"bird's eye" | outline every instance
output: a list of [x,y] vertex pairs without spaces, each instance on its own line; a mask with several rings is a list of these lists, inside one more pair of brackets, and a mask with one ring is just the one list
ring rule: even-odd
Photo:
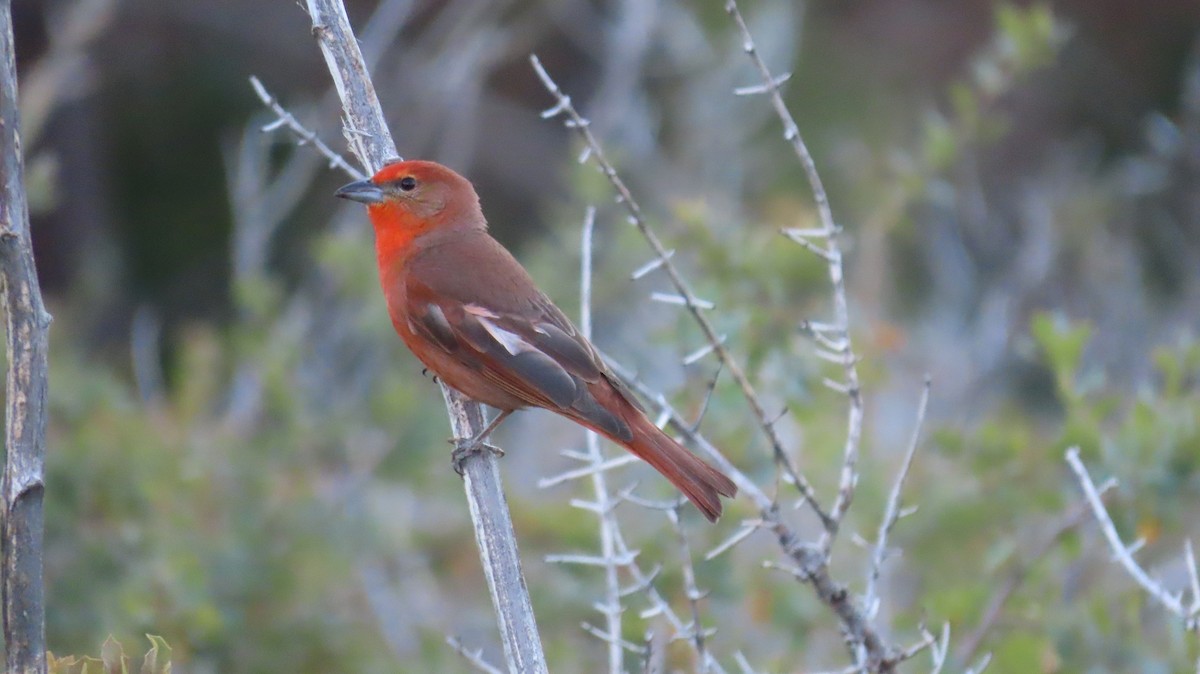
[[417,184],[416,179],[410,176],[402,178],[399,182],[399,186],[401,190],[406,192],[411,191],[416,188]]

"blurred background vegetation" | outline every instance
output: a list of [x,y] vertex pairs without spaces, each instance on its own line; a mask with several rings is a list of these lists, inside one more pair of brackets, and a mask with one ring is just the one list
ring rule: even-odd
[[[337,104],[305,13],[297,3],[220,0],[20,0],[14,5],[35,251],[53,315],[47,510],[48,641],[56,653],[95,653],[109,633],[137,652],[147,631],[170,643],[177,672],[466,671],[442,640],[453,633],[498,661],[498,646],[458,479],[450,470],[440,395],[390,331],[372,267],[371,235],[362,212],[330,197],[345,179],[283,132],[262,133],[269,120],[246,81],[253,74],[333,147],[342,147]],[[1080,498],[1062,451],[1078,443],[1093,474],[1121,479],[1108,504],[1126,539],[1146,538],[1141,560],[1171,587],[1183,587],[1182,542],[1200,531],[1200,7],[1193,0],[1004,2],[989,0],[747,0],[743,9],[772,68],[794,72],[786,91],[848,237],[852,319],[863,363],[868,412],[862,487],[850,527],[873,532],[908,435],[923,372],[934,375],[928,437],[909,484],[920,513],[902,522],[893,539],[904,554],[888,564],[882,617],[903,641],[920,620],[951,622],[957,663],[993,651],[992,672],[1179,671],[1195,666],[1198,644],[1120,576],[1089,519],[1068,517]],[[757,80],[718,0],[355,0],[348,3],[401,152],[446,163],[474,179],[494,230],[568,313],[576,311],[579,227],[587,203],[598,204],[596,342],[687,409],[698,410],[715,363],[679,364],[702,340],[683,314],[646,300],[664,279],[627,280],[651,256],[615,207],[602,175],[576,164],[576,139],[537,112],[551,104],[525,60],[535,50],[584,112],[664,237],[772,405],[791,411],[780,425],[822,495],[833,493],[844,425],[841,400],[819,384],[824,368],[795,327],[827,311],[823,264],[776,233],[816,219],[801,172],[764,100],[731,93]],[[543,413],[522,414],[502,428],[505,480],[553,671],[596,672],[604,647],[577,627],[601,593],[600,572],[545,564],[543,554],[595,549],[595,518],[566,506],[580,485],[538,490],[535,482],[570,465],[555,452],[582,444],[580,433]],[[840,668],[845,658],[835,623],[804,587],[759,568],[775,547],[765,534],[698,568],[716,653],[744,652],[761,671]],[[769,484],[772,462],[734,386],[721,379],[704,430],[745,471]],[[661,588],[683,608],[677,550],[656,519],[623,505],[621,521],[648,564],[664,563]],[[688,521],[693,550],[704,552],[753,510],[740,502],[716,528]],[[848,542],[839,551],[845,580],[860,577],[861,553]],[[625,469],[645,494],[669,494],[664,482],[639,469]],[[637,642],[654,622],[629,611],[625,636]]]

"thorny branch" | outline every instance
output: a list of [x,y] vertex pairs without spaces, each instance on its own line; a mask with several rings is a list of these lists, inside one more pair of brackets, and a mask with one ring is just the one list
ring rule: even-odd
[[796,532],[782,518],[778,509],[762,490],[734,465],[724,460],[719,452],[692,424],[667,401],[665,396],[647,386],[632,371],[611,359],[605,358],[610,367],[629,384],[634,391],[654,404],[666,418],[667,425],[691,445],[702,449],[713,458],[715,464],[740,486],[744,483],[750,485],[743,492],[759,507],[761,519],[745,522],[734,538],[709,552],[706,558],[711,559],[758,529],[767,529],[775,535],[784,553],[792,563],[787,566],[777,565],[797,579],[811,586],[819,600],[836,614],[850,644],[862,644],[867,654],[867,670],[874,672],[893,672],[898,664],[920,652],[923,646],[900,650],[886,642],[859,602],[845,586],[833,579],[828,562],[814,545],[804,543]]
[[446,637],[446,643],[468,663],[477,671],[487,674],[502,674],[502,671],[489,663],[484,659],[481,650],[469,650],[457,637]]
[[361,180],[366,177],[362,172],[348,163],[343,156],[329,148],[315,133],[303,125],[271,95],[257,77],[252,76],[248,79],[260,100],[275,113],[277,119],[261,128],[261,132],[268,133],[285,126],[297,137],[299,145],[311,144],[317,151],[327,159],[329,168],[341,169],[355,180]]
[[836,531],[837,523],[820,505],[810,482],[793,466],[775,426],[775,420],[768,415],[757,393],[739,364],[725,346],[722,338],[704,313],[704,309],[712,309],[711,304],[698,299],[671,259],[671,255],[648,225],[638,204],[627,187],[605,155],[602,148],[589,127],[589,123],[576,109],[570,99],[550,76],[536,56],[531,54],[530,60],[542,83],[556,101],[556,105],[542,113],[547,119],[566,114],[566,126],[576,129],[588,147],[580,159],[592,159],[610,181],[617,193],[617,201],[627,209],[630,221],[646,239],[677,292],[678,296],[660,295],[656,300],[684,305],[700,327],[715,354],[737,383],[772,446],[775,460],[785,472],[789,481],[796,485],[804,499],[828,531]]
[[[545,560],[550,563],[574,564],[607,568],[614,564],[625,571],[632,582],[627,586],[618,588],[617,599],[640,594],[650,605],[638,613],[643,620],[658,617],[664,619],[673,633],[673,639],[685,641],[696,658],[702,671],[725,674],[725,670],[705,646],[703,639],[710,635],[698,625],[698,608],[696,603],[703,595],[695,588],[694,578],[685,584],[692,610],[692,619],[687,621],[680,617],[655,585],[661,566],[646,572],[638,562],[639,551],[630,548],[614,518],[612,529],[613,552],[605,555],[571,554],[548,555]],[[583,629],[612,647],[638,654],[651,663],[656,662],[653,633],[647,635],[647,645],[634,644],[610,632],[584,623]],[[623,501],[663,510],[674,510],[680,505],[676,502],[661,504],[646,501],[633,496],[634,485],[612,496],[610,511]],[[573,506],[599,513],[595,503],[572,501]],[[690,554],[685,546],[682,553],[690,559]]]
[[911,512],[900,507],[903,486],[912,464],[919,442],[920,434],[926,414],[932,381],[927,374],[919,400],[913,433],[902,463],[891,490],[872,552],[863,600],[868,614],[873,617],[877,614],[879,598],[877,588],[880,573],[888,553],[887,541],[891,531],[901,517]]
[[685,593],[688,600],[691,613],[691,619],[690,639],[696,651],[700,656],[700,673],[705,674],[709,671],[707,664],[710,659],[705,638],[710,635],[701,626],[701,620],[699,602],[707,593],[700,590],[696,583],[696,575],[686,534],[681,524],[679,509],[681,503],[677,501],[673,506],[666,511],[669,520],[676,534],[680,551]]
[[1182,619],[1186,630],[1200,633],[1200,576],[1191,540],[1185,541],[1184,553],[1189,579],[1188,592],[1191,596],[1191,601],[1185,604],[1183,599],[1185,591],[1172,592],[1150,577],[1149,573],[1134,559],[1134,555],[1145,541],[1138,541],[1128,546],[1122,541],[1101,497],[1102,488],[1097,488],[1079,456],[1079,447],[1071,447],[1066,452],[1065,459],[1076,475],[1088,504],[1113,554],[1113,559],[1138,586],[1168,611]]
[[818,253],[827,263],[833,298],[834,322],[830,324],[807,322],[803,326],[828,353],[825,359],[842,364],[844,382],[825,381],[830,387],[848,396],[847,429],[838,494],[829,514],[833,526],[827,527],[820,546],[824,554],[829,554],[841,522],[852,502],[857,481],[857,466],[864,414],[864,408],[857,369],[858,358],[853,350],[850,334],[850,322],[839,235],[841,229],[835,224],[823,184],[812,157],[787,106],[783,100],[780,87],[788,76],[774,77],[760,55],[752,36],[735,0],[726,0],[725,9],[737,25],[743,40],[743,48],[762,78],[761,88],[744,89],[741,93],[747,95],[762,93],[768,96],[784,128],[783,138],[791,144],[804,170],[816,204],[821,227],[813,230],[787,229],[783,233],[808,249]]
[[[605,591],[603,604],[598,606],[605,618],[605,634],[610,674],[620,674],[624,671],[623,662],[623,651],[621,643],[623,607],[621,601],[618,568],[615,557],[615,543],[617,524],[614,509],[616,505],[609,492],[605,472],[602,468],[606,461],[597,433],[589,430],[586,434],[587,459],[590,466],[596,469],[591,475],[591,480],[599,523],[601,553],[607,561],[605,565]],[[585,339],[592,340],[592,265],[593,236],[595,224],[595,209],[589,206],[586,213],[581,240],[581,280],[580,285],[581,307],[580,327]]]
[[[596,606],[606,617],[606,629],[602,630],[585,624],[584,629],[606,643],[609,655],[609,671],[613,674],[623,672],[623,650],[642,651],[642,649],[621,639],[620,616],[623,611],[621,597],[636,593],[645,593],[652,606],[641,617],[664,615],[675,630],[675,639],[687,640],[696,657],[701,672],[724,671],[706,647],[706,639],[710,634],[700,626],[699,602],[705,595],[696,586],[690,550],[679,516],[679,502],[664,504],[652,503],[634,496],[631,488],[615,495],[608,493],[605,475],[608,471],[637,460],[630,455],[607,460],[599,450],[598,436],[588,433],[588,453],[563,452],[569,456],[585,461],[585,467],[540,480],[538,486],[547,487],[583,477],[591,477],[596,500],[589,502],[572,501],[572,505],[591,511],[601,519],[601,554],[597,556],[582,554],[551,555],[546,559],[553,563],[570,563],[604,567],[606,580],[604,603]],[[691,620],[687,624],[675,613],[653,586],[658,570],[646,574],[637,563],[638,551],[629,549],[624,542],[614,510],[622,502],[629,502],[665,511],[677,535],[684,572],[684,589],[691,611]],[[581,330],[590,340],[592,323],[591,312],[592,245],[596,211],[589,207],[584,224],[581,252]],[[617,572],[622,567],[634,578],[634,586],[622,591]]]
[[[792,143],[805,167],[821,217],[822,228],[814,230],[789,230],[784,232],[826,260],[833,289],[834,324],[807,322],[803,327],[818,342],[818,355],[843,366],[844,382],[826,382],[848,396],[847,433],[838,492],[833,508],[827,513],[816,499],[810,483],[792,466],[774,426],[775,420],[768,417],[756,391],[704,313],[712,305],[697,298],[671,259],[672,251],[667,250],[649,227],[639,205],[606,156],[584,118],[534,55],[531,64],[557,104],[543,113],[545,119],[565,115],[567,127],[576,130],[586,145],[579,161],[592,160],[607,177],[627,211],[629,222],[638,228],[657,256],[654,261],[634,274],[639,276],[655,268],[663,268],[678,294],[654,298],[684,306],[698,323],[712,352],[731,373],[771,443],[778,466],[801,493],[804,503],[819,517],[824,530],[817,545],[805,543],[781,517],[776,502],[733,465],[690,424],[671,409],[665,398],[634,381],[639,392],[657,403],[673,428],[695,446],[702,448],[760,510],[761,519],[748,523],[709,555],[716,555],[763,527],[773,532],[794,566],[788,567],[798,579],[811,585],[820,600],[837,615],[859,669],[883,672],[892,671],[910,652],[888,645],[872,622],[875,582],[871,580],[871,601],[865,606],[830,575],[829,564],[832,546],[854,494],[863,411],[857,366],[849,335],[849,321],[838,228],[834,224],[818,174],[777,88],[785,78],[773,78],[757,55],[753,41],[733,1],[725,6],[740,26],[746,50],[764,75],[764,84],[741,93],[769,93],[785,125],[785,138]],[[875,564],[881,564],[886,550],[886,537],[899,515],[899,484],[882,526]],[[930,645],[924,642],[916,644],[914,654]]]

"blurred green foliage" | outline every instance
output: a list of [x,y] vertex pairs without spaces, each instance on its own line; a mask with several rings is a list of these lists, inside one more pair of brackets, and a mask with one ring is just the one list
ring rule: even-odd
[[[949,492],[924,491],[920,517],[907,525],[921,531],[903,545],[912,566],[943,569],[927,577],[915,594],[924,598],[926,610],[966,629],[977,623],[1000,585],[980,582],[980,573],[1004,579],[1021,567],[1028,574],[1008,601],[1005,620],[995,626],[984,647],[996,656],[988,671],[1013,672],[1074,670],[1072,663],[1086,662],[1111,671],[1184,671],[1196,661],[1197,644],[1110,563],[1111,555],[1088,518],[1041,557],[1030,556],[1057,520],[1083,498],[1061,458],[1067,448],[1077,445],[1098,484],[1104,475],[1118,478],[1120,487],[1107,506],[1127,544],[1143,538],[1149,545],[1138,557],[1150,569],[1182,559],[1180,531],[1187,531],[1200,487],[1200,345],[1191,339],[1155,351],[1155,378],[1131,397],[1104,385],[1104,368],[1086,359],[1090,328],[1057,315],[1038,314],[1030,329],[1042,366],[1053,375],[1060,418],[1051,424],[1038,423],[1015,407],[969,432],[942,428],[935,433],[938,454],[968,467],[970,478]],[[964,559],[983,560],[982,566],[962,565]],[[1159,539],[1162,531],[1176,532],[1172,537]]]

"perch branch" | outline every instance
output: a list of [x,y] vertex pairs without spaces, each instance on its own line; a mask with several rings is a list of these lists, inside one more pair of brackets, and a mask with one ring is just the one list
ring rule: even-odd
[[[547,672],[546,664],[529,595],[521,570],[519,554],[506,501],[501,486],[496,456],[491,452],[480,452],[464,461],[464,484],[483,567],[495,609],[508,668],[512,672]],[[305,0],[312,23],[312,33],[317,39],[330,71],[344,110],[344,131],[351,149],[370,173],[398,155],[361,51],[351,28],[341,0]],[[454,436],[461,438],[473,438],[484,425],[483,407],[441,384]]]

